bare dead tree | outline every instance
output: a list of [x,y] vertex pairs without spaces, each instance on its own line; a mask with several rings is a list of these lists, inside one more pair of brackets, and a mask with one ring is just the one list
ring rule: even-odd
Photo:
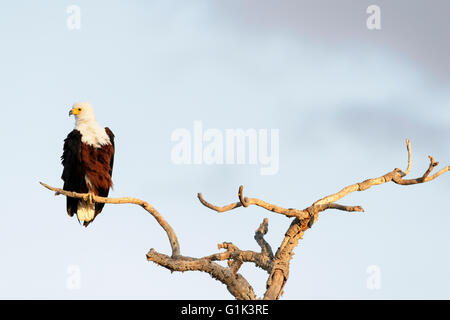
[[[242,185],[239,189],[238,194],[239,201],[220,207],[207,202],[199,192],[198,197],[200,201],[205,207],[221,213],[241,207],[255,205],[277,214],[283,215],[288,218],[293,218],[281,244],[275,254],[270,245],[264,238],[268,230],[268,221],[266,217],[256,231],[254,237],[261,249],[259,252],[247,250],[242,250],[232,243],[225,242],[218,245],[218,249],[223,251],[199,258],[190,257],[181,255],[178,239],[173,229],[156,209],[148,203],[142,200],[128,197],[122,198],[109,198],[94,196],[92,200],[98,203],[119,204],[135,204],[141,206],[154,217],[167,234],[172,250],[170,256],[151,249],[147,254],[147,260],[166,268],[172,272],[197,271],[206,272],[213,278],[225,284],[230,293],[238,300],[252,300],[257,298],[252,287],[246,279],[238,272],[243,263],[251,263],[267,272],[268,278],[266,285],[266,291],[263,298],[272,300],[280,298],[289,276],[290,261],[293,255],[293,251],[304,234],[317,220],[320,213],[330,209],[334,209],[349,212],[365,212],[361,206],[348,206],[335,203],[349,194],[356,191],[365,191],[373,186],[391,182],[401,185],[410,185],[428,182],[435,179],[444,173],[450,170],[450,166],[445,167],[435,174],[429,175],[438,164],[433,157],[429,155],[430,165],[422,176],[414,179],[404,179],[411,171],[411,152],[410,141],[406,140],[408,155],[408,164],[405,172],[397,168],[379,177],[366,180],[346,187],[336,193],[327,196],[315,202],[310,206],[302,210],[290,208],[286,209],[259,199],[244,197]],[[59,195],[88,200],[90,195],[67,191],[53,187],[41,182],[43,186]],[[217,261],[227,261],[227,267],[220,265]]]

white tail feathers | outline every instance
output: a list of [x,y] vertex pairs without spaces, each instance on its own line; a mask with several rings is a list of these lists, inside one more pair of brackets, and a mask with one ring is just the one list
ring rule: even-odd
[[95,211],[95,203],[91,203],[87,201],[80,200],[78,203],[77,212],[77,216],[79,221],[84,221],[89,222],[93,220],[94,219]]

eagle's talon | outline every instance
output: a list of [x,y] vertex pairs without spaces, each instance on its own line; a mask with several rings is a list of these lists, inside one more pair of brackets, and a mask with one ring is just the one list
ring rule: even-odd
[[96,203],[95,202],[94,200],[95,194],[91,192],[89,194],[88,192],[87,200],[89,203],[90,204]]

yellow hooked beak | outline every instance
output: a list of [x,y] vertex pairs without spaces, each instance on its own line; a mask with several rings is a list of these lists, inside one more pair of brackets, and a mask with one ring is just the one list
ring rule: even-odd
[[75,107],[71,109],[69,113],[69,116],[74,115],[78,115],[81,111],[83,109],[79,108],[75,108]]

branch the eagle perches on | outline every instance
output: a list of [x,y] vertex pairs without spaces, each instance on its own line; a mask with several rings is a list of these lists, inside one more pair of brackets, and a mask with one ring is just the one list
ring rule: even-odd
[[[221,213],[241,207],[256,205],[276,214],[280,214],[293,219],[278,250],[274,253],[270,245],[264,238],[268,230],[268,221],[266,217],[256,231],[254,237],[261,249],[260,252],[240,249],[232,243],[225,242],[218,245],[218,249],[224,249],[224,251],[199,258],[190,257],[181,255],[179,243],[174,230],[158,211],[149,203],[139,199],[129,197],[121,198],[109,198],[94,196],[92,200],[99,203],[118,204],[135,204],[141,206],[154,217],[167,234],[172,250],[171,256],[160,253],[152,249],[147,254],[147,259],[172,271],[199,271],[208,273],[212,277],[226,285],[230,293],[237,299],[258,299],[252,287],[244,277],[238,272],[243,263],[251,263],[267,272],[268,277],[264,299],[279,299],[289,276],[289,266],[294,250],[305,231],[312,227],[321,212],[329,209],[333,209],[351,212],[365,212],[361,206],[348,206],[335,203],[352,192],[366,190],[373,186],[391,182],[401,185],[410,185],[428,182],[435,179],[444,173],[450,170],[450,166],[445,167],[435,174],[429,175],[438,164],[433,157],[429,155],[430,165],[421,177],[413,179],[403,179],[411,171],[411,152],[410,141],[406,140],[408,155],[408,164],[405,172],[397,168],[381,177],[366,180],[346,187],[334,194],[329,195],[315,202],[310,206],[302,210],[290,208],[286,209],[259,199],[244,197],[242,185],[239,189],[238,196],[239,201],[220,207],[207,202],[199,192],[198,197],[200,201],[205,207]],[[41,182],[43,186],[59,195],[88,200],[90,195],[67,191],[53,187]],[[227,267],[220,265],[216,261],[227,261]]]

